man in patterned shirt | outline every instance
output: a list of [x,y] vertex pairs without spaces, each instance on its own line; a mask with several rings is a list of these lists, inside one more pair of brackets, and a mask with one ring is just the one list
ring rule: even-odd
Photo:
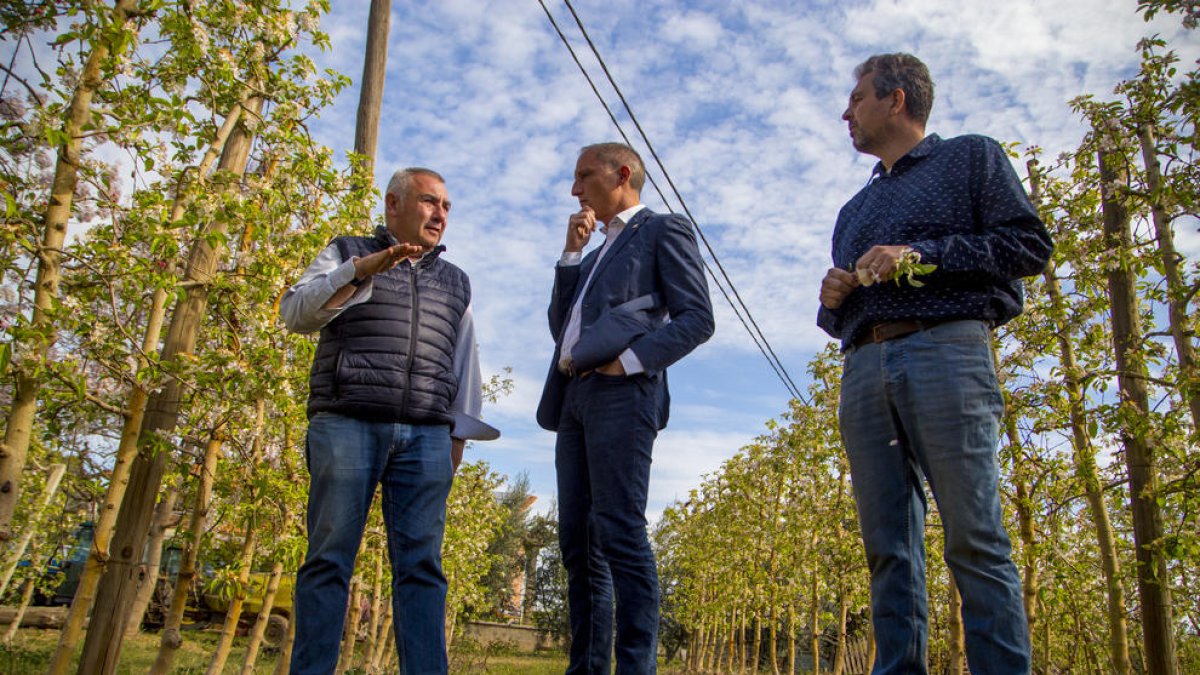
[[[841,343],[845,354],[840,416],[871,578],[872,607],[877,654],[873,673],[925,673],[928,627],[924,548],[925,501],[921,478],[928,481],[944,523],[945,560],[963,597],[962,616],[971,673],[1029,673],[1030,647],[1019,577],[1002,519],[996,446],[1003,403],[992,358],[990,330],[1021,313],[1023,301],[1021,278],[1041,272],[1052,253],[1052,242],[1029,201],[1002,147],[990,138],[969,135],[945,140],[924,131],[933,99],[933,84],[924,63],[909,54],[874,55],[855,69],[857,81],[844,114],[855,149],[879,158],[870,182],[840,210],[832,240],[834,266],[822,280],[818,324]],[[937,267],[913,285],[900,277],[901,267],[915,260]]]

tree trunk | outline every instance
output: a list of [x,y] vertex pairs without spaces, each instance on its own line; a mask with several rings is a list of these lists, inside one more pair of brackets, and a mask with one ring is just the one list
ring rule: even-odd
[[11,523],[20,495],[20,484],[29,449],[40,381],[40,362],[45,359],[57,335],[49,311],[57,298],[61,274],[60,261],[71,212],[84,131],[91,119],[91,103],[95,94],[103,84],[101,67],[112,54],[113,42],[118,40],[135,13],[137,3],[133,0],[117,0],[110,22],[118,29],[96,31],[102,37],[94,44],[66,113],[62,129],[66,140],[58,149],[55,173],[45,214],[41,245],[37,252],[38,266],[31,320],[33,336],[26,356],[14,364],[15,384],[3,442],[0,446],[0,544],[11,538]]
[[[255,623],[249,635],[241,675],[253,675],[256,662],[272,612],[283,572],[283,561],[275,561],[265,591],[262,606]],[[290,514],[285,514],[283,530],[287,530],[290,525]]]
[[[1040,579],[1036,549],[1036,525],[1033,510],[1030,505],[1033,499],[1030,489],[1029,482],[1023,472],[1015,471],[1013,478],[1018,525],[1018,535],[1021,541],[1022,563],[1022,586],[1023,604],[1031,637],[1040,619],[1036,601],[1040,584]],[[1006,415],[1005,428],[1010,445],[1018,452],[1020,447],[1015,415]]]
[[32,601],[35,584],[34,579],[28,578],[23,581],[21,599],[14,617],[8,628],[3,639],[4,644],[10,646],[19,628],[23,618]]
[[[220,640],[209,666],[208,675],[221,675],[231,649],[248,592],[258,539],[257,515],[252,509],[246,520],[245,531],[240,558],[239,571],[236,588],[227,611]],[[246,485],[253,485],[255,472],[263,454],[266,401],[260,394],[255,401],[256,412],[249,461],[244,464],[241,473]],[[257,495],[251,486],[248,501],[253,504],[258,502]],[[264,608],[269,618],[270,608],[264,598]]]
[[194,502],[188,528],[188,539],[183,551],[174,589],[173,598],[164,623],[158,654],[149,675],[166,675],[170,672],[175,653],[182,644],[181,626],[188,596],[195,580],[197,559],[210,505],[217,464],[223,442],[223,426],[214,429],[208,440],[198,478]]
[[1146,382],[1147,374],[1143,356],[1144,345],[1134,275],[1129,263],[1132,247],[1129,211],[1108,186],[1127,183],[1121,165],[1125,159],[1101,149],[1099,153],[1100,180],[1106,252],[1116,264],[1110,265],[1107,276],[1111,309],[1113,347],[1117,366],[1122,421],[1120,431],[1130,478],[1130,494],[1143,625],[1143,639],[1147,670],[1150,675],[1175,675],[1178,671],[1173,631],[1174,627],[1167,564],[1161,545],[1164,530],[1157,500],[1159,488],[1155,452],[1145,423],[1150,409]]
[[222,631],[208,668],[207,675],[221,675],[230,652],[246,597],[257,541],[256,519],[252,517],[246,521],[244,538],[240,554],[240,570],[236,589],[231,598],[222,627]]
[[367,665],[369,665],[371,657],[377,646],[378,629],[382,618],[385,601],[382,585],[383,571],[383,555],[381,551],[376,551],[374,555],[374,574],[371,592],[371,613],[367,633],[368,642],[365,648],[367,652]]
[[720,643],[725,645],[725,652],[722,656],[721,661],[725,663],[725,673],[730,673],[733,669],[733,627],[738,618],[737,613],[732,613],[726,621],[725,639]]
[[[1097,538],[1105,578],[1110,659],[1114,674],[1127,675],[1131,672],[1126,617],[1125,591],[1122,584],[1114,534],[1095,459],[1095,449],[1091,442],[1084,392],[1084,374],[1078,364],[1071,336],[1067,305],[1057,273],[1056,266],[1052,261],[1042,273],[1059,348],[1059,356],[1068,403],[1075,471],[1083,486]],[[1036,161],[1028,163],[1031,187],[1031,198],[1040,208],[1040,175],[1035,169]],[[1035,625],[1031,596],[1037,593],[1026,588],[1026,607],[1032,639]],[[1008,424],[1010,441],[1016,436],[1015,419]]]
[[768,629],[769,641],[768,639],[769,662],[773,675],[779,675],[780,671],[778,660],[778,625],[779,617],[777,612],[777,608],[773,602],[770,609]]
[[365,178],[373,178],[382,100],[385,81],[391,0],[371,0],[368,21],[366,47],[359,103],[357,111],[354,152],[363,157],[363,163],[358,169]]
[[25,532],[17,546],[12,548],[0,580],[0,598],[6,593],[10,582],[13,575],[36,533],[41,531],[42,524],[46,511],[53,501],[66,470],[66,465],[59,463],[51,466],[43,494],[42,502],[31,516]]
[[813,673],[819,674],[821,670],[820,661],[820,629],[819,625],[820,615],[818,592],[818,578],[815,572],[812,576],[810,588],[810,605],[811,647],[813,663]]
[[[1075,358],[1074,347],[1067,333],[1068,329],[1065,321],[1057,329],[1064,383],[1068,398],[1075,471],[1084,489],[1092,522],[1095,529],[1105,579],[1109,641],[1109,655],[1114,674],[1128,675],[1132,669],[1129,654],[1125,593],[1121,580],[1115,537],[1095,459],[1095,450],[1091,442],[1082,383],[1083,376]],[[1056,317],[1067,317],[1060,285],[1053,269],[1048,268],[1044,276]]]
[[[138,442],[149,401],[149,391],[135,378],[109,484],[95,529],[93,543],[49,670],[50,675],[63,675],[83,631],[83,625],[92,609],[100,581],[106,570],[110,554],[110,545],[138,451]],[[195,173],[202,183],[216,159],[222,153],[242,114],[243,106],[235,106],[210,144]],[[167,291],[159,287],[154,293],[141,350],[142,355],[158,351],[161,329],[165,320]],[[170,222],[176,223],[182,219],[188,202],[187,191],[180,187],[173,203]],[[138,370],[148,365],[144,356],[138,356]]]
[[[1041,655],[1041,661],[1048,669],[1051,659],[1051,623],[1048,621],[1043,621],[1040,639]],[[1038,604],[1041,609],[1043,615],[1045,608],[1044,603],[1039,597]]]
[[759,664],[761,659],[762,637],[763,628],[760,611],[755,611],[754,616],[754,628],[751,661],[753,672],[759,672]]
[[1012,410],[1009,392],[1005,390],[1004,394],[1006,411],[1003,422],[1009,445],[1012,450],[1014,468],[1012,478],[1015,490],[1015,508],[1018,520],[1018,535],[1021,542],[1022,572],[1022,589],[1023,605],[1026,615],[1028,633],[1032,644],[1035,629],[1040,619],[1037,602],[1040,589],[1040,577],[1038,563],[1035,514],[1032,507],[1033,497],[1026,474],[1025,461],[1021,450],[1023,446],[1017,425],[1017,416]]
[[837,639],[834,662],[832,671],[833,675],[844,675],[846,667],[846,653],[848,648],[847,629],[847,621],[849,609],[848,599],[843,588],[839,594],[839,610],[837,632]]
[[1195,336],[1195,329],[1188,310],[1189,290],[1183,278],[1180,266],[1184,259],[1175,248],[1171,219],[1163,204],[1163,184],[1154,131],[1151,124],[1143,122],[1138,125],[1138,138],[1145,167],[1147,187],[1151,196],[1151,214],[1167,287],[1168,309],[1168,318],[1179,364],[1181,383],[1181,394],[1188,403],[1193,423],[1193,434],[1200,433],[1200,369],[1192,341]]
[[696,672],[700,671],[700,655],[702,651],[703,632],[704,628],[702,619],[698,619],[696,628],[689,639],[688,652],[686,660],[686,669],[690,672],[694,671]]
[[83,138],[92,116],[91,104],[96,93],[105,83],[102,78],[102,65],[112,57],[119,57],[134,41],[123,39],[127,24],[136,16],[137,0],[117,0],[110,19],[111,29],[106,27],[95,31],[100,38],[93,44],[66,112],[61,131],[66,140],[58,149],[55,172],[43,222],[42,240],[36,254],[38,262],[31,319],[32,334],[25,356],[13,363],[16,380],[0,453],[0,545],[12,538],[11,526],[20,495],[20,485],[28,454],[37,407],[37,396],[41,383],[40,364],[47,356],[58,332],[49,313],[58,296],[61,273],[61,256],[72,208]]
[[746,611],[744,610],[739,613],[738,645],[739,657],[738,673],[740,674],[745,672],[747,665],[747,632],[748,624]]
[[380,647],[372,656],[369,666],[368,673],[386,673],[388,669],[383,666],[385,661],[393,651],[394,639],[395,636],[393,615],[389,604],[386,616],[383,624],[383,628],[380,638]]
[[288,628],[284,642],[280,647],[280,654],[276,664],[274,675],[287,675],[290,670],[290,664],[295,638],[295,626],[296,624],[294,614],[289,621]]
[[794,673],[796,670],[797,638],[798,628],[796,618],[796,611],[794,603],[788,602],[788,646],[787,673]]
[[[88,631],[79,668],[80,675],[112,675],[118,661],[121,643],[108,638],[124,630],[134,589],[131,571],[144,546],[154,499],[159,489],[168,454],[168,439],[177,424],[184,392],[183,382],[171,377],[148,401],[147,410],[138,438],[138,453],[131,468],[129,485],[122,503],[113,540],[114,551],[102,578],[92,619],[92,630]],[[228,223],[216,220],[208,225],[193,245],[185,278],[188,283],[186,293],[176,305],[162,352],[161,362],[170,363],[193,352],[207,305],[208,288],[225,248],[218,243],[227,230]],[[253,137],[239,126],[231,136],[221,156],[220,169],[243,175]],[[255,115],[261,109],[262,98],[251,98],[245,108]]]
[[[132,389],[127,413],[110,480],[94,531],[92,544],[87,558],[49,669],[50,675],[62,675],[66,672],[95,600],[97,588],[109,560],[110,543],[124,495],[127,489],[132,461],[137,449],[137,434],[145,412],[148,393],[146,389],[135,384]],[[156,350],[165,314],[166,291],[158,288],[153,297],[152,306],[141,351],[148,354]],[[145,359],[139,357],[139,365],[144,367]]]
[[350,592],[350,603],[345,623],[338,664],[335,672],[339,674],[344,673],[350,668],[353,662],[361,610],[362,583],[356,576],[352,581]]
[[371,636],[371,643],[365,665],[366,674],[371,675],[381,672],[381,663],[388,641],[388,635],[392,629],[392,617],[390,603],[384,609],[378,623],[376,632]]
[[155,593],[160,573],[163,545],[167,532],[178,522],[174,515],[179,495],[178,487],[170,486],[156,507],[148,538],[145,561],[140,565],[141,571],[136,593],[130,612],[130,619],[127,623],[124,637],[129,638],[139,634],[141,623]]
[[715,622],[710,620],[703,624],[702,635],[701,655],[699,667],[701,671],[708,671],[710,664],[715,665],[715,661],[712,660],[712,643],[715,632]]
[[965,663],[965,638],[962,617],[962,600],[953,575],[948,569],[947,599],[948,647],[950,652],[947,667],[947,673],[954,675],[962,675]]

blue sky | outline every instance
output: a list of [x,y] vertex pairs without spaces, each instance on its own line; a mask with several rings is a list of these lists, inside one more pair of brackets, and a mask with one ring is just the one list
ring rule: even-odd
[[[1084,131],[1067,102],[1085,92],[1107,97],[1116,82],[1137,72],[1137,39],[1159,32],[1190,62],[1200,56],[1195,33],[1185,36],[1173,15],[1145,24],[1133,3],[1110,0],[1011,0],[741,1],[577,0],[576,8],[679,189],[774,349],[801,388],[807,385],[806,364],[828,341],[814,324],[817,286],[828,264],[828,238],[839,207],[865,182],[875,159],[855,154],[841,118],[855,65],[874,52],[914,52],[929,65],[938,88],[929,130],[945,136],[981,132],[1002,141],[1042,146],[1050,157],[1077,144]],[[554,266],[562,247],[567,218],[578,206],[569,193],[574,160],[581,144],[620,138],[535,0],[393,0],[388,68],[377,162],[381,183],[395,168],[420,164],[444,173],[454,206],[445,240],[448,258],[471,274],[485,376],[511,366],[515,392],[484,412],[505,434],[500,441],[473,444],[467,459],[483,459],[508,476],[525,470],[544,509],[554,495],[553,434],[538,429],[532,418],[553,346],[544,318]],[[673,414],[655,447],[649,510],[652,519],[763,430],[766,421],[786,410],[788,394],[714,287],[718,329],[712,340],[670,371]],[[321,26],[332,37],[332,51],[315,55],[320,64],[359,79],[365,38],[368,0],[340,0]],[[319,139],[339,152],[351,148],[358,88],[351,88],[312,126]],[[579,52],[587,50],[564,4],[544,0]],[[1195,232],[1180,232],[1185,249],[1200,250]],[[663,206],[648,184],[643,199],[652,209]],[[599,81],[603,76],[589,54],[582,61]],[[611,106],[619,105],[608,86],[600,85]],[[618,114],[632,138],[635,128]]]

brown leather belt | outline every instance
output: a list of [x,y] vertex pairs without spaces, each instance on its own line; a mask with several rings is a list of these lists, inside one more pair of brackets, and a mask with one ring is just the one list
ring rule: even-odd
[[931,328],[945,322],[940,320],[896,320],[877,323],[866,329],[853,339],[853,347],[859,347],[870,344],[892,340]]
[[595,372],[595,368],[580,372],[576,372],[573,367],[566,368],[558,367],[559,372],[571,379],[579,379],[581,380],[586,378]]

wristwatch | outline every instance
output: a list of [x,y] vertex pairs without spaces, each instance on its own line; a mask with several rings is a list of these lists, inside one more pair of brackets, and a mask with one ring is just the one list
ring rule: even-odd
[[357,288],[367,281],[367,278],[360,279],[356,276],[349,281],[350,285]]

